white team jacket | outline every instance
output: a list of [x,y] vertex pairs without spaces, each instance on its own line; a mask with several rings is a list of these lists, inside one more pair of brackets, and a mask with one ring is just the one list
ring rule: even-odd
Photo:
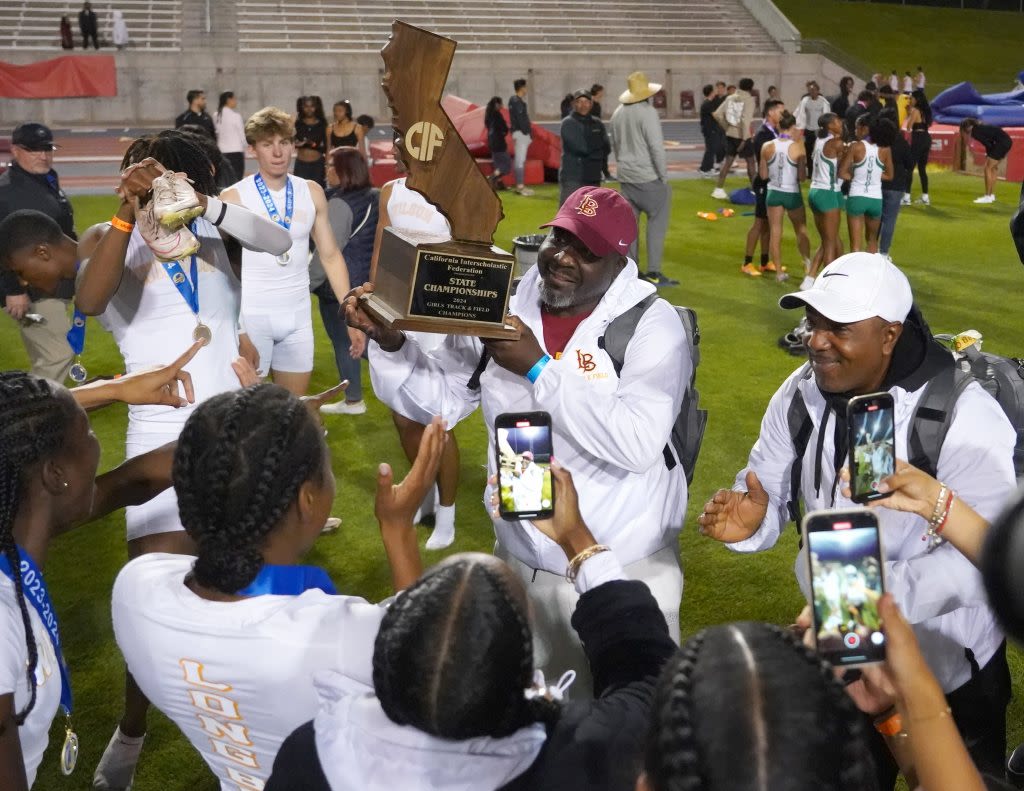
[[[984,666],[1004,639],[988,606],[980,572],[948,542],[930,551],[930,542],[920,540],[928,527],[923,517],[877,507],[886,567],[886,583],[916,633],[927,661],[947,694],[971,679],[963,648],[971,648],[979,665]],[[771,399],[762,422],[760,435],[749,456],[748,466],[737,475],[734,490],[745,490],[745,472],[752,468],[771,497],[768,512],[758,531],[748,539],[727,546],[742,553],[772,548],[788,519],[789,477],[794,451],[786,418],[795,387],[799,387],[814,427],[805,453],[801,474],[801,490],[807,511],[832,507],[835,412],[830,412],[822,454],[821,490],[814,492],[815,453],[825,401],[812,378],[799,379],[799,369],[787,379]],[[959,399],[938,461],[938,478],[954,489],[959,497],[990,522],[996,517],[1016,485],[1012,457],[1016,434],[996,401],[977,384],[970,384]],[[896,456],[906,460],[910,419],[925,388],[910,393],[898,386],[889,389],[894,399]],[[806,596],[809,591],[806,559],[802,553],[796,560],[796,574]],[[836,489],[835,508],[857,507],[840,492]]]
[[[692,366],[680,320],[671,305],[660,301],[646,311],[627,349],[621,379],[616,377],[611,360],[597,344],[609,322],[655,290],[651,284],[638,280],[636,263],[629,261],[592,314],[579,325],[559,360],[551,360],[534,384],[490,361],[476,393],[466,387],[484,349],[477,338],[453,335],[427,355],[410,336],[398,352],[384,353],[376,343],[370,343],[370,369],[374,391],[381,400],[406,416],[425,423],[439,414],[452,426],[482,405],[488,432],[488,470],[496,472],[493,429],[495,416],[508,412],[546,411],[551,414],[554,456],[572,473],[579,494],[581,513],[597,540],[613,547],[623,565],[640,560],[676,542],[686,508],[687,487],[681,464],[668,471],[662,454],[681,404]],[[515,557],[533,568],[564,574],[566,559],[561,549],[528,522],[510,522],[495,520],[496,537]],[[526,273],[510,303],[510,311],[521,318],[544,346],[538,289],[537,267]],[[490,491],[484,490],[485,507],[490,514]]]

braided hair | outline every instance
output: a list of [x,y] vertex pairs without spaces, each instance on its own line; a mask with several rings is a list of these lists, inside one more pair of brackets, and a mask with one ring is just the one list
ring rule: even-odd
[[525,593],[518,596],[493,560],[472,556],[459,556],[431,570],[401,595],[384,616],[376,640],[373,661],[373,683],[384,713],[396,724],[409,725],[441,738],[460,740],[483,736],[502,738],[532,723],[552,724],[558,720],[560,705],[541,696],[527,700],[523,691],[531,686],[533,670],[533,638],[525,609]]
[[330,473],[321,429],[301,401],[279,385],[258,384],[244,389],[217,395],[199,405],[187,421],[180,436],[174,458],[172,475],[182,524],[199,549],[193,572],[198,584],[232,595],[253,581],[263,565],[261,552],[267,536],[296,498],[301,484],[313,479],[322,480]]
[[15,715],[16,725],[22,725],[35,705],[38,654],[20,572],[20,558],[14,541],[13,530],[28,473],[59,452],[74,421],[76,412],[72,399],[59,397],[59,388],[47,380],[19,371],[0,372],[0,550],[12,568],[16,596],[24,627],[28,659],[26,671],[30,697],[24,709]]
[[206,195],[218,195],[213,170],[215,163],[212,163],[202,144],[196,141],[193,133],[179,130],[165,130],[157,134],[139,138],[132,142],[124,155],[121,165],[122,170],[151,156],[168,170],[176,172],[184,172],[192,182],[196,191]]
[[646,775],[654,791],[777,791],[869,791],[877,788],[873,765],[867,745],[864,722],[828,665],[787,631],[768,624],[747,622],[711,627],[691,638],[667,665],[658,681],[645,760]]

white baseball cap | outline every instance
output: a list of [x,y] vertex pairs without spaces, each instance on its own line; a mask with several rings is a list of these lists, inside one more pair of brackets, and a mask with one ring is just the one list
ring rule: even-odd
[[778,302],[784,310],[809,306],[831,321],[845,324],[865,320],[876,316],[890,322],[904,322],[911,309],[914,300],[907,277],[883,255],[864,252],[855,252],[841,256],[823,269],[809,290],[784,295]]

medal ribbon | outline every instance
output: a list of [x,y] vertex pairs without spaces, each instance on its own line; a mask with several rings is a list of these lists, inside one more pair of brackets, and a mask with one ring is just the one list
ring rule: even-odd
[[[163,267],[171,280],[188,305],[198,321],[199,313],[199,288],[197,258],[197,254],[191,254],[191,283],[186,277],[181,266],[181,261],[164,262]],[[196,232],[195,223],[191,223],[190,228],[195,235]]]
[[328,594],[336,595],[337,591],[332,581],[325,571],[315,566],[264,564],[254,581],[244,588],[238,591],[238,595],[247,596],[272,595],[298,595],[308,590],[318,589]]
[[294,204],[294,191],[291,179],[286,179],[285,202],[285,216],[282,218],[261,175],[257,173],[254,178],[255,185],[262,199],[270,219],[284,228],[289,230],[292,221]]
[[[86,316],[76,308],[73,311],[73,315],[71,327],[66,336],[67,341],[71,349],[76,356],[80,358],[84,350],[86,330]],[[76,262],[76,272],[78,269],[81,262]]]
[[[72,709],[72,692],[69,672],[62,651],[57,617],[41,572],[33,560],[21,547],[16,547],[20,559],[19,572],[22,582],[23,595],[36,611],[45,627],[50,638],[59,666],[61,682],[60,705],[69,717]],[[0,553],[0,571],[14,582],[14,573],[6,556]]]

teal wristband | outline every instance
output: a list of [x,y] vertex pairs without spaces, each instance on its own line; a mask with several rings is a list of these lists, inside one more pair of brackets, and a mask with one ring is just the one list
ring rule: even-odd
[[550,355],[544,354],[525,375],[528,380],[534,384],[542,371],[552,359]]

